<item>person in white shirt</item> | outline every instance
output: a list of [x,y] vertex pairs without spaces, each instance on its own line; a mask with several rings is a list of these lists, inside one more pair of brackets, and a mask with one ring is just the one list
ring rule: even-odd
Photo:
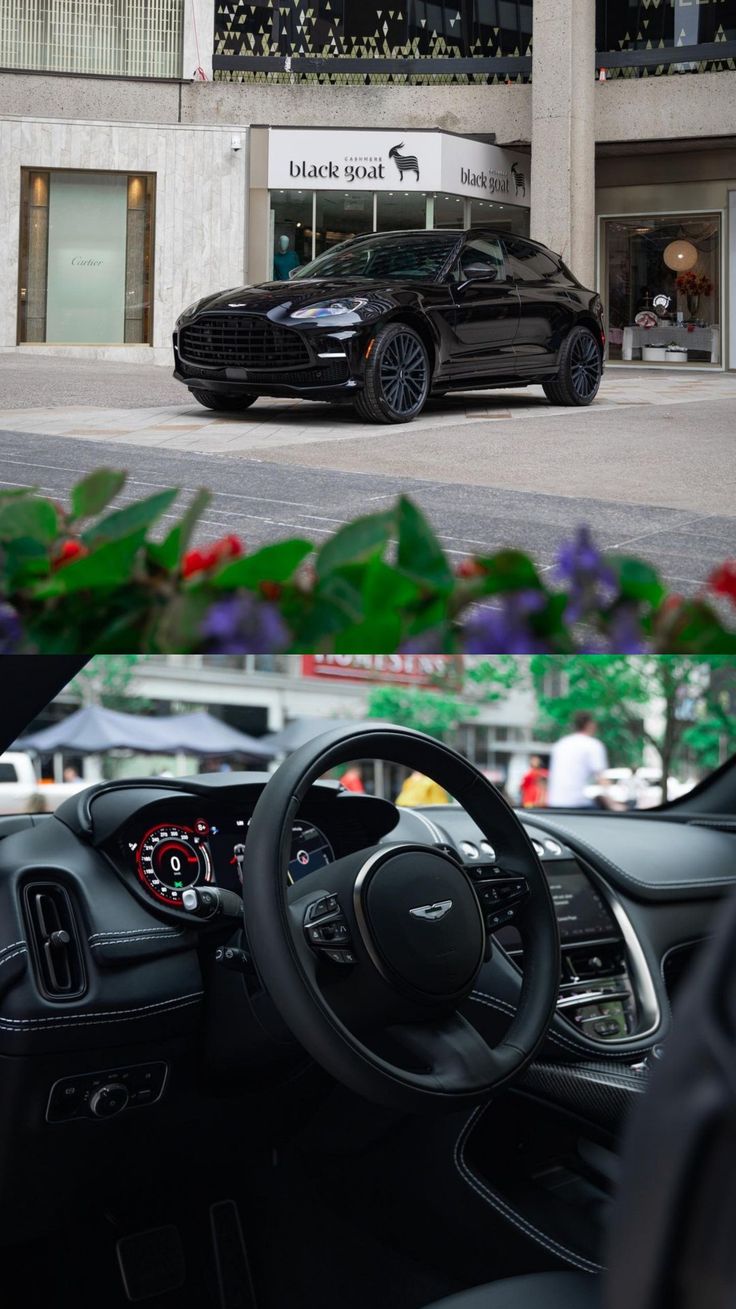
[[549,771],[547,804],[551,807],[591,807],[592,801],[586,794],[586,788],[598,782],[603,783],[602,775],[608,765],[606,747],[595,735],[597,725],[593,716],[589,712],[581,711],[574,716],[574,732],[563,737],[552,747]]

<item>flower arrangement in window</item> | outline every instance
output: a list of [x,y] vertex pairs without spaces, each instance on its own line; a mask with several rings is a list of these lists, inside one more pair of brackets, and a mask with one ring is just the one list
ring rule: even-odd
[[678,291],[688,296],[701,296],[710,297],[713,291],[713,284],[708,276],[691,270],[677,275],[676,284]]

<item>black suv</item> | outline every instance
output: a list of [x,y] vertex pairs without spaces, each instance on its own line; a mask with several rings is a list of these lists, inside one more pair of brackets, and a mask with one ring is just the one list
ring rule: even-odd
[[175,377],[186,385],[200,403],[215,410],[236,411],[249,407],[259,395],[353,401],[359,417],[371,422],[397,423],[411,420],[422,411],[428,398],[456,390],[541,383],[551,403],[581,407],[592,402],[600,386],[605,338],[602,304],[596,292],[583,288],[558,256],[535,242],[483,229],[464,231],[437,230],[372,234],[348,240],[295,271],[290,279],[214,293],[192,304],[177,320],[174,335]]

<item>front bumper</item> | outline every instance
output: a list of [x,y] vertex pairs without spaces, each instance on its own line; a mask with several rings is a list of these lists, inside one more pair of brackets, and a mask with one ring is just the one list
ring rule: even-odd
[[341,329],[331,333],[313,330],[300,334],[308,348],[309,361],[302,366],[274,368],[262,367],[239,367],[230,363],[212,367],[187,360],[180,347],[179,332],[175,330],[173,338],[174,366],[173,376],[191,390],[206,390],[225,395],[254,394],[279,397],[328,398],[349,395],[364,385],[364,350],[371,333],[370,328],[361,326],[353,329]]

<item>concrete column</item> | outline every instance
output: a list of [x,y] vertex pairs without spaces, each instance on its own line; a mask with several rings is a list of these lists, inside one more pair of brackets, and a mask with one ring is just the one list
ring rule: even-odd
[[212,62],[214,39],[215,0],[184,0],[182,26],[182,64],[181,75],[184,80],[194,80],[199,66],[205,76],[205,80],[212,81]]
[[592,288],[595,277],[595,147],[594,124],[595,66],[595,5],[592,0],[534,0],[533,21],[531,207],[531,236],[558,252],[583,284]]

